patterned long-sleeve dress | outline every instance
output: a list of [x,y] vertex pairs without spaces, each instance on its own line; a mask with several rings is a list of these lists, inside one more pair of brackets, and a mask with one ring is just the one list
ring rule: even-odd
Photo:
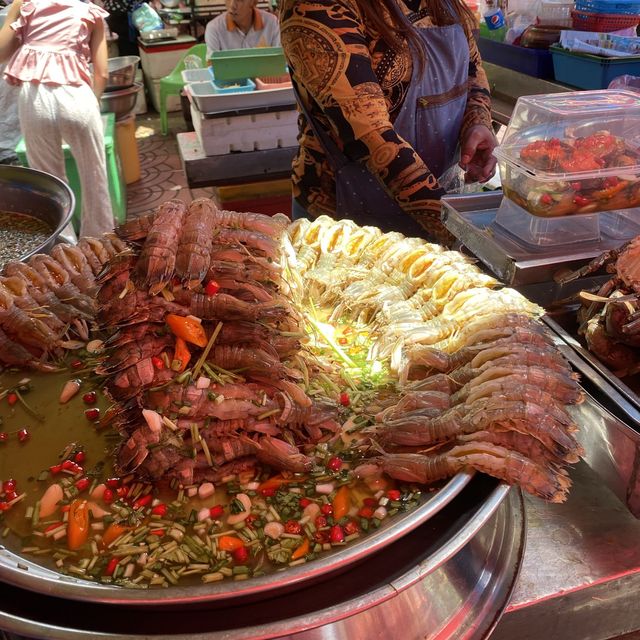
[[[395,56],[391,65],[381,65],[388,47],[379,34],[366,24],[355,0],[283,0],[281,7],[281,37],[292,75],[306,109],[331,137],[349,159],[363,162],[406,212],[413,216],[432,234],[446,236],[439,223],[439,199],[444,193],[436,178],[409,144],[395,132],[393,122],[401,106],[412,76],[413,62],[408,46]],[[293,196],[313,216],[335,213],[335,180],[321,146],[301,113],[299,142],[300,149],[293,166]],[[467,105],[461,135],[472,125],[481,124],[491,127],[491,116],[489,88],[470,24],[465,24],[470,54]],[[425,8],[423,0],[397,0],[405,14]],[[427,15],[416,22],[417,27],[432,27],[431,18]]]

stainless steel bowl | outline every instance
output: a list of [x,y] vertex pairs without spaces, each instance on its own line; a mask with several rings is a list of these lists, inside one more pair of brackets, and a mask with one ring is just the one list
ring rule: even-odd
[[131,87],[117,91],[112,91],[103,93],[100,99],[101,113],[108,113],[113,112],[117,120],[124,118],[131,113],[135,106],[138,92],[143,87],[143,83],[135,83]]
[[50,174],[30,168],[6,165],[0,165],[0,209],[6,212],[13,212],[29,215],[44,221],[54,230],[48,239],[39,246],[21,256],[20,260],[25,260],[35,253],[48,253],[55,243],[60,233],[70,221],[75,205],[75,197],[70,187],[61,180]]
[[140,58],[136,56],[123,56],[108,59],[108,70],[109,74],[106,87],[106,91],[115,91],[125,89],[131,87],[135,81],[135,77]]

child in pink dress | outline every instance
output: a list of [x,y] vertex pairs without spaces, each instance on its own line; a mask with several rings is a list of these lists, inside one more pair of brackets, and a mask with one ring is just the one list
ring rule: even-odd
[[[108,188],[102,124],[99,99],[108,79],[106,38],[103,18],[108,14],[96,5],[78,0],[14,0],[0,34],[0,62],[10,58],[4,72],[8,83],[20,85],[19,102],[19,116],[30,166],[52,174],[66,181],[65,164],[62,149],[63,139],[69,146],[77,165],[81,183],[83,207],[80,234],[95,236],[112,230],[114,223]],[[73,239],[67,231],[63,237]],[[89,65],[93,62],[93,78]]]

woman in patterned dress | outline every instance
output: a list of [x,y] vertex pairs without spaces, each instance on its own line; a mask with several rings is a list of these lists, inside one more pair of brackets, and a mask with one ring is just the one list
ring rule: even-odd
[[293,166],[294,215],[348,217],[361,224],[373,224],[387,231],[392,229],[446,243],[453,239],[440,222],[440,199],[458,164],[465,170],[466,181],[487,181],[496,169],[492,153],[496,143],[491,124],[489,89],[473,34],[474,18],[462,0],[281,0],[281,38],[301,108],[299,150]]

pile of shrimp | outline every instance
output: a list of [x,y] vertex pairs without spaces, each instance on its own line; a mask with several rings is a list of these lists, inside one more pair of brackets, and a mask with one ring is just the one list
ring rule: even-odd
[[576,378],[540,320],[543,310],[484,273],[460,253],[396,233],[382,234],[379,230],[321,216],[314,221],[298,220],[291,225],[285,242],[286,276],[299,309],[325,307],[331,322],[362,326],[371,337],[368,358],[384,360],[398,381],[397,394],[375,416],[374,423],[363,430],[361,448],[373,457],[356,468],[360,476],[384,473],[402,481],[428,483],[452,476],[466,465],[519,485],[529,492],[556,503],[565,500],[570,484],[566,465],[577,462],[584,451],[575,438],[577,427],[566,408],[584,399]]
[[84,347],[92,330],[96,312],[95,293],[97,288],[96,277],[108,260],[126,248],[126,244],[113,234],[106,234],[99,238],[84,237],[77,245],[56,244],[49,255],[36,254],[26,262],[11,261],[6,264],[0,277],[0,365],[25,366],[42,371],[55,371],[66,350]]
[[[117,429],[123,437],[116,454],[117,470],[153,480],[174,478],[184,484],[212,481],[249,469],[260,462],[293,472],[310,471],[314,460],[300,451],[334,435],[338,428],[336,403],[312,401],[299,384],[303,377],[295,362],[304,338],[299,317],[287,297],[288,288],[281,275],[281,238],[289,221],[284,217],[220,211],[210,199],[197,199],[188,206],[179,201],[164,202],[155,213],[120,226],[115,232],[132,247],[112,258],[98,278],[98,323],[107,336],[103,357],[95,372],[104,376],[107,393],[115,401],[101,422]],[[177,339],[167,325],[168,313],[198,322],[206,334],[206,345],[189,343],[190,357],[187,370],[174,364],[178,353]]]

